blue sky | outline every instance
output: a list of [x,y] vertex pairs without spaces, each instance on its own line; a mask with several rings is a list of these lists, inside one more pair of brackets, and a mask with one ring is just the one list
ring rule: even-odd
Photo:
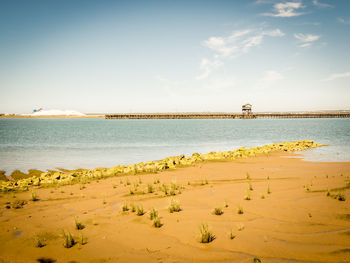
[[289,1],[259,0],[223,1],[52,1],[36,0],[28,1],[2,0],[0,4],[0,93],[2,100],[0,112],[15,113],[30,113],[35,106],[47,109],[75,110],[87,113],[122,112],[165,112],[212,111],[239,112],[242,104],[252,102],[255,111],[277,111],[350,109],[350,0],[311,0]]

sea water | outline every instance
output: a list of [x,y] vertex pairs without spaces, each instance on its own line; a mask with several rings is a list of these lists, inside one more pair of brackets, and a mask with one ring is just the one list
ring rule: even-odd
[[143,161],[157,160],[170,156],[183,154],[189,155],[195,152],[204,153],[215,151],[233,150],[240,147],[260,146],[277,142],[311,139],[319,143],[329,144],[329,146],[309,150],[302,153],[306,160],[315,161],[350,161],[350,119],[253,119],[247,120],[222,119],[149,120],[116,120],[94,119],[0,119],[0,170],[6,170],[7,174],[16,169],[23,171],[30,169],[38,169],[42,170],[60,168],[72,169],[81,168],[113,167],[119,165],[137,163]]

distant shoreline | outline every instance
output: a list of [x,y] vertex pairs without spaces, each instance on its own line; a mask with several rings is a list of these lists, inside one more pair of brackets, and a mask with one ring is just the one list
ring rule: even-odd
[[91,115],[35,115],[37,116],[29,115],[2,115],[1,114],[0,119],[53,119],[58,118],[56,119],[67,118],[105,118],[105,115],[103,114],[96,114]]

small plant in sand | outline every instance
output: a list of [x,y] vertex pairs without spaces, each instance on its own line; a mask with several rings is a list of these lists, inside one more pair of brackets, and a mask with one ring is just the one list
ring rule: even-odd
[[335,196],[334,194],[334,198],[340,201],[345,201],[346,200],[345,196],[343,192],[339,191]]
[[107,204],[106,199],[104,195],[102,199],[102,204],[106,204],[106,202]]
[[136,212],[136,205],[133,203],[130,204],[131,210],[131,212]]
[[265,199],[265,196],[262,192],[260,196],[261,199]]
[[169,193],[170,195],[175,196],[176,194],[175,190],[171,189]]
[[120,183],[122,186],[123,182],[122,179],[120,179]]
[[136,210],[136,214],[137,216],[141,216],[145,214],[145,213],[144,209],[142,205],[138,205],[140,206],[137,206]]
[[245,227],[243,223],[239,223],[237,226],[238,231],[242,231]]
[[163,224],[161,222],[159,217],[157,215],[153,220],[153,226],[156,228],[160,228]]
[[249,183],[249,190],[252,191],[253,191],[253,187],[251,183]]
[[245,195],[244,200],[251,200],[251,193],[249,189],[247,191],[246,197]]
[[267,194],[271,194],[272,193],[270,188],[270,184],[268,184],[267,190]]
[[251,177],[249,173],[247,171],[246,175],[246,179],[249,180],[251,179]]
[[79,217],[75,217],[75,226],[77,230],[81,230],[85,228],[85,227],[78,218]]
[[181,210],[180,204],[179,201],[172,199],[170,203],[170,205],[168,209],[170,213],[176,212],[180,212]]
[[162,184],[161,188],[159,189],[166,195],[168,195],[168,186],[166,184]]
[[135,189],[131,188],[129,190],[130,195],[134,195],[135,193]]
[[83,236],[82,232],[79,237],[79,239],[78,243],[81,245],[83,245],[87,244],[87,239]]
[[150,220],[153,220],[158,217],[158,211],[154,208],[153,207],[150,211]]
[[310,192],[308,191],[310,191],[310,186],[308,185],[306,185],[306,191]]
[[261,263],[261,260],[260,259],[255,257],[253,260],[254,263]]
[[331,191],[330,193],[329,189],[327,189],[326,194],[326,196],[331,196]]
[[12,207],[14,209],[18,209],[23,208],[23,207],[27,202],[23,200],[16,200],[12,202],[10,207],[10,205],[9,205],[5,207],[10,208]]
[[215,238],[215,237],[212,232],[213,231],[210,231],[207,224],[203,223],[202,223],[199,228],[200,232],[200,243],[208,243],[212,242]]
[[224,213],[222,209],[223,208],[217,207],[215,207],[213,211],[213,214],[216,215],[222,215]]
[[113,189],[117,188],[117,185],[116,184],[112,184]]
[[267,176],[267,180],[271,179],[269,178],[271,177]]
[[31,195],[31,200],[34,201],[38,201],[39,200],[37,195],[36,192],[32,192]]
[[84,184],[80,184],[80,185],[79,189],[82,190],[86,188]]
[[131,184],[129,178],[127,178],[126,183],[128,185],[130,185]]
[[243,214],[244,213],[243,208],[241,205],[238,205],[237,212],[239,214]]
[[76,243],[73,237],[70,232],[67,232],[67,234],[64,230],[63,233],[63,241],[64,239],[63,245],[65,248],[69,248],[73,247]]
[[153,187],[153,185],[152,184],[148,184],[147,187],[148,193],[153,193],[154,192]]
[[155,184],[159,184],[160,182],[159,178],[155,178],[153,182]]
[[129,210],[128,204],[125,202],[124,204],[123,202],[122,211],[124,211],[125,212]]
[[232,241],[236,236],[234,234],[232,229],[231,228],[230,235],[229,236]]
[[228,208],[229,206],[228,202],[225,200],[224,205],[225,208]]
[[40,248],[46,246],[46,244],[45,240],[42,236],[38,235],[34,237],[34,246]]
[[141,184],[142,184],[142,180],[140,176],[138,179],[138,183]]

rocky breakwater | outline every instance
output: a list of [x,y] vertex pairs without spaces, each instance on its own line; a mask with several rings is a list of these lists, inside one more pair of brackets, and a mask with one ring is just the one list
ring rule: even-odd
[[66,172],[60,171],[56,171],[44,172],[37,176],[16,180],[0,181],[0,191],[4,192],[11,191],[26,191],[30,188],[56,186],[80,183],[84,184],[89,181],[116,176],[131,175],[146,173],[155,173],[169,169],[175,169],[178,167],[184,167],[193,165],[198,162],[213,161],[236,160],[236,159],[252,157],[263,154],[268,154],[272,152],[288,152],[301,151],[322,146],[325,145],[316,143],[311,140],[304,140],[302,141],[275,143],[259,147],[244,148],[244,147],[232,151],[214,152],[203,154],[195,153],[190,156],[184,156],[184,155],[168,157],[162,160],[157,161],[143,162],[136,164],[122,166],[118,166],[111,168],[98,168],[93,170],[81,169]]

